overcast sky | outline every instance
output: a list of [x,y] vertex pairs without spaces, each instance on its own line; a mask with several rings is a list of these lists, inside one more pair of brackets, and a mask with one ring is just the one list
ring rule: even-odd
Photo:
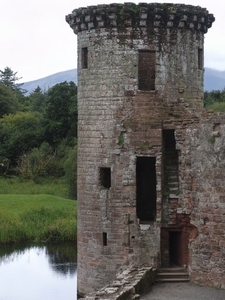
[[65,20],[65,15],[71,13],[73,9],[93,5],[102,4],[132,2],[134,3],[145,2],[174,3],[179,3],[190,4],[207,8],[209,12],[214,14],[216,20],[205,36],[205,66],[221,70],[225,70],[225,2],[224,0],[186,0],[182,1],[170,0],[141,1],[101,0],[0,0],[0,37],[1,41],[0,56],[0,70],[4,70],[6,66],[10,67],[14,72],[18,72],[17,76],[22,77],[22,82],[38,79],[58,72],[76,68],[77,64],[76,43],[76,36]]

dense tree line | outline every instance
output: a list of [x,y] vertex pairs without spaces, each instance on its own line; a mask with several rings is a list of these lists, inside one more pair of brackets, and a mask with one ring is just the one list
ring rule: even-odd
[[[17,174],[23,178],[35,180],[44,176],[66,176],[69,180],[72,175],[74,182],[76,175],[76,151],[77,129],[77,87],[74,82],[63,82],[55,85],[47,91],[43,91],[39,86],[27,97],[26,92],[18,82],[17,72],[13,72],[8,66],[4,70],[0,70],[0,169],[1,173],[6,175]],[[75,183],[70,183],[71,189],[71,197],[75,198],[76,192]]]
[[225,112],[225,88],[222,90],[212,90],[211,92],[207,92],[207,90],[204,94],[204,107],[208,109],[210,109],[216,112]]

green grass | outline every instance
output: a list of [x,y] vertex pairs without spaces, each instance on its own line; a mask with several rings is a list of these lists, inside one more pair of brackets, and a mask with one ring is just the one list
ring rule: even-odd
[[46,178],[41,181],[38,182],[40,183],[36,183],[32,181],[21,181],[20,178],[16,177],[12,178],[8,178],[0,176],[0,194],[28,194],[32,195],[45,194],[58,196],[64,198],[68,198],[68,186],[63,178],[56,179],[54,178]]
[[48,178],[38,184],[31,181],[22,181],[18,178],[8,178],[0,177],[0,243],[16,243],[28,241],[31,242],[53,242],[76,241],[76,232],[77,228],[76,215],[77,210],[76,201],[67,199],[68,191],[68,187],[63,179],[57,179]]
[[42,242],[53,242],[76,241],[76,231],[77,227],[76,218],[76,201],[64,199],[62,198],[50,195],[22,195],[7,194],[3,195],[0,195],[0,243],[12,243],[29,241]]

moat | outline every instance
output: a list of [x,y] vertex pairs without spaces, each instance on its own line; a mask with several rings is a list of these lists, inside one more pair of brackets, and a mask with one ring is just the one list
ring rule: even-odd
[[76,279],[77,275],[76,264],[76,246],[73,244],[65,244],[63,245],[27,245],[12,247],[14,246],[1,246],[0,253],[0,276],[1,280],[0,285],[0,300],[38,300],[42,299],[55,300],[67,299],[68,300],[77,300],[77,292]]

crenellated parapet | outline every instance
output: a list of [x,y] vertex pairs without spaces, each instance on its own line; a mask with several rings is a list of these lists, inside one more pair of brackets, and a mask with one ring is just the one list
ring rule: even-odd
[[173,29],[173,28],[194,30],[206,33],[211,26],[215,19],[213,15],[208,13],[207,9],[196,6],[180,4],[142,3],[137,5],[133,3],[126,3],[122,4],[116,4],[92,6],[76,9],[70,14],[66,16],[66,20],[74,31],[75,35],[82,31],[86,31],[95,29],[96,30],[103,28],[108,29],[115,29],[122,30],[128,28],[166,28]]

